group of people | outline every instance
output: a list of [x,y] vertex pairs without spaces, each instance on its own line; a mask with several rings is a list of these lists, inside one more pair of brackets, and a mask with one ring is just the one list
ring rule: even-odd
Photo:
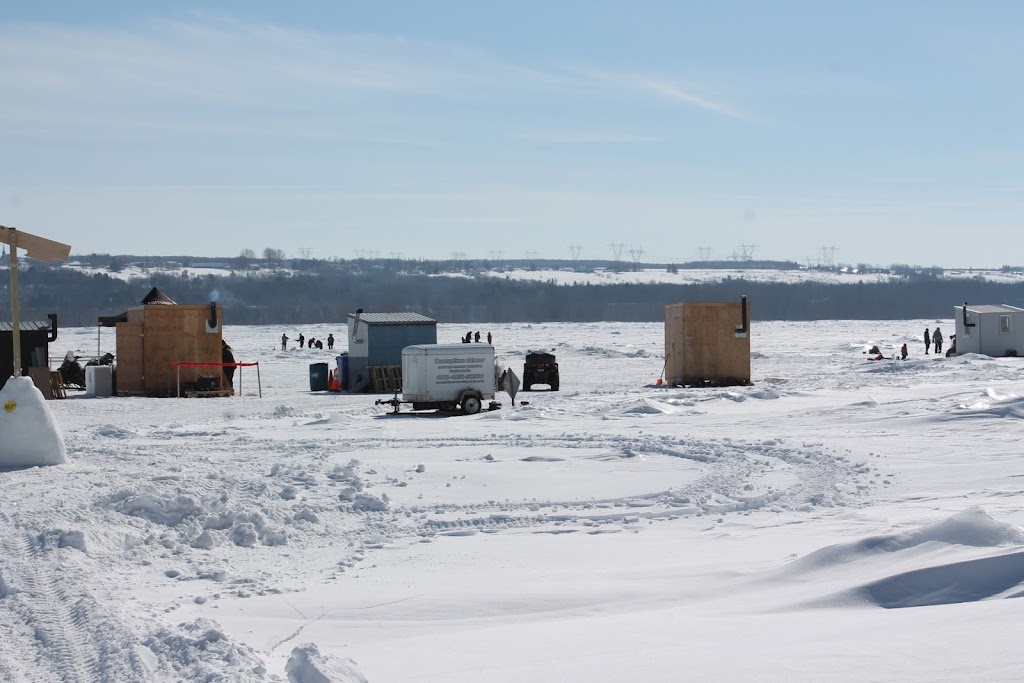
[[929,354],[930,349],[933,345],[935,354],[942,353],[943,337],[939,327],[937,327],[930,335],[927,327],[924,331],[924,337],[925,353]]
[[[470,343],[474,342],[479,343],[481,342],[481,334],[479,330],[474,333],[470,331],[461,339],[462,343]],[[492,334],[488,331],[486,338],[486,343],[491,344],[493,340]]]
[[[324,348],[324,344],[323,340],[319,340],[311,337],[307,341],[304,335],[300,333],[296,340],[301,348],[317,349],[319,350]],[[326,339],[328,349],[333,350],[335,338],[331,332]],[[287,350],[287,343],[290,338],[283,332],[281,339],[281,350]]]
[[[939,327],[936,327],[933,332],[926,328],[924,334],[925,353],[930,354],[933,348],[935,354],[941,354],[944,340],[943,336]],[[871,348],[868,352],[872,357],[873,360],[881,360],[886,359],[877,345]],[[900,356],[901,360],[907,360],[909,353],[907,343],[903,343],[900,352]],[[955,346],[955,335],[950,336],[952,347],[947,353],[947,355],[956,355]]]

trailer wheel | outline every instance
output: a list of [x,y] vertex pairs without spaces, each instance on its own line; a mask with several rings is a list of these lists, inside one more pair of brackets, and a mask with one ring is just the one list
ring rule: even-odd
[[462,401],[461,407],[465,413],[471,415],[479,413],[481,409],[481,400],[475,396],[465,396]]

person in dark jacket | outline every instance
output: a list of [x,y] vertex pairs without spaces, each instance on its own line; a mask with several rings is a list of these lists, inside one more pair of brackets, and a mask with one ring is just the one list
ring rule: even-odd
[[320,340],[316,340],[316,347],[318,350],[322,350],[323,348],[323,342]]
[[333,333],[330,333],[327,339],[328,349],[332,351],[334,344],[334,340]]
[[489,332],[488,331],[487,338],[487,342],[488,344],[492,344],[492,334]]
[[925,353],[929,354],[930,347],[932,340],[930,333],[927,327],[924,332]]
[[936,327],[933,333],[932,338],[935,353],[940,354],[942,350],[943,338],[939,327]]
[[[222,363],[236,363],[232,348],[222,339]],[[223,371],[228,387],[233,390],[233,376],[235,372],[235,368],[232,364],[231,366],[224,366]]]
[[908,356],[908,348],[906,343],[904,343],[901,348],[901,358],[902,360],[906,360]]
[[481,339],[481,335],[479,331],[476,331],[474,337],[474,342],[479,343]]
[[297,339],[299,344],[300,348],[304,348],[305,337],[301,332]]
[[286,350],[287,346],[287,343],[289,339],[285,333],[283,333],[281,339],[281,346],[282,350]]

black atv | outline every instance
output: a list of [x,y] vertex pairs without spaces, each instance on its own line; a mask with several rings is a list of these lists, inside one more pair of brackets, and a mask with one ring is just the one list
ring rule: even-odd
[[524,391],[530,391],[535,384],[547,384],[551,391],[559,391],[559,370],[554,354],[543,352],[529,352],[525,358],[523,379],[522,386]]

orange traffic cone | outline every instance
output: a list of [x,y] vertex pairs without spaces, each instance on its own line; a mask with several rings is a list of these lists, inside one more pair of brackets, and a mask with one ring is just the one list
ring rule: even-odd
[[335,370],[331,370],[329,374],[328,391],[335,392],[340,392],[340,383],[337,374]]

